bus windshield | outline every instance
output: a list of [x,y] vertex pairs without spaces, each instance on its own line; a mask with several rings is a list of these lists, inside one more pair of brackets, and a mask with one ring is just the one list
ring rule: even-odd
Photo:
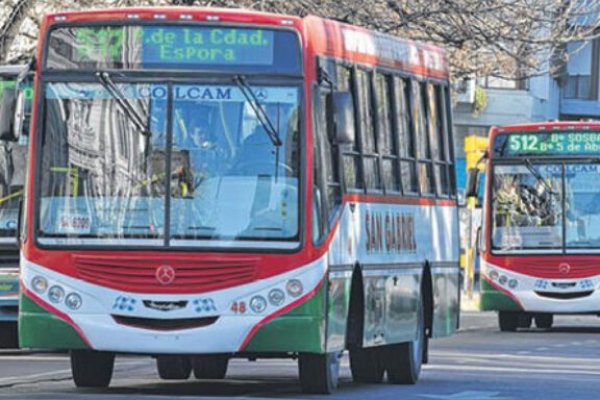
[[[27,148],[28,138],[27,134],[28,122],[24,124],[23,130],[23,134],[19,136],[18,141],[6,140],[0,140],[0,244],[7,244],[16,246],[16,232],[19,207],[23,192],[23,188],[25,183],[25,175],[27,155]],[[31,104],[30,100],[32,95],[30,83],[26,82],[17,85],[17,78],[12,76],[4,78],[0,76],[0,100],[2,99],[5,88],[17,88],[24,91],[27,99],[25,103],[23,112],[29,113]]]
[[564,163],[532,164],[528,159],[522,164],[496,165],[493,172],[492,219],[492,245],[495,250],[512,252],[531,251],[573,251],[585,249],[600,249],[600,165],[596,163]]
[[[201,245],[203,241],[297,241],[299,237],[299,85],[249,86],[281,139],[281,146],[274,145],[247,98],[233,80],[219,84],[186,83],[169,85],[114,82],[117,94],[101,83],[49,83],[45,90],[45,118],[42,148],[41,195],[38,234],[41,243],[56,244],[82,243],[105,244],[111,241],[126,244],[127,240],[156,245]],[[140,128],[138,118],[146,125]]]

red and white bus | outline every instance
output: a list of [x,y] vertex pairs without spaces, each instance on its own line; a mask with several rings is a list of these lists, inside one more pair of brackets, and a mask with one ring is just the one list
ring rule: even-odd
[[600,310],[597,289],[600,283],[600,269],[598,262],[600,255],[600,168],[598,156],[600,152],[600,123],[552,122],[501,127],[491,129],[485,190],[483,236],[481,242],[481,309],[499,311],[499,329],[512,332],[518,328],[530,328],[533,319],[538,328],[551,328],[555,314],[598,314]]
[[[27,132],[22,123],[15,126],[15,115],[8,114],[0,120],[0,347],[18,347],[17,326],[19,291],[19,250],[16,239],[16,235],[19,207],[25,184],[25,174],[27,159]],[[32,94],[31,85],[26,76],[26,65],[7,65],[0,67],[0,110],[5,106],[10,108],[20,92],[23,106],[27,109],[22,109],[20,114],[24,119],[28,113]]]
[[458,325],[458,234],[447,61],[441,49],[314,17],[301,18],[240,10],[188,8],[134,8],[46,15],[40,35],[27,195],[22,230],[22,302],[20,314],[20,340],[23,347],[69,349],[76,386],[108,386],[117,352],[155,356],[160,377],[167,379],[206,378],[224,378],[229,358],[298,357],[301,386],[304,392],[327,393],[335,389],[341,352],[349,349],[354,380],[380,383],[386,371],[389,383],[415,383],[427,350],[427,338],[451,335]]

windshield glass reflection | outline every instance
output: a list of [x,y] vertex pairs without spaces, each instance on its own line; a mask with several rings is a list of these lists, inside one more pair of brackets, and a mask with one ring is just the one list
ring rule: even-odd
[[528,165],[509,165],[495,166],[494,171],[492,209],[492,217],[493,229],[492,242],[494,248],[504,250],[535,249],[562,249],[562,208],[561,204],[562,190],[562,166],[557,164],[535,165]]
[[567,164],[566,169],[565,186],[566,190],[565,195],[566,231],[566,244],[568,248],[600,248],[600,165],[596,164]]
[[[298,240],[299,125],[298,116],[299,91],[297,87],[251,87],[281,139],[281,146],[273,144],[246,98],[235,85],[182,85],[116,84],[120,93],[143,121],[144,127],[140,127],[119,103],[115,95],[99,84],[52,83],[46,86],[46,120],[43,141],[41,202],[39,236],[53,243],[65,243],[77,239],[92,239],[100,244],[110,239],[130,239],[163,246],[166,234],[172,245],[187,245],[200,240],[254,241]],[[172,109],[167,111],[168,95],[172,97]]]

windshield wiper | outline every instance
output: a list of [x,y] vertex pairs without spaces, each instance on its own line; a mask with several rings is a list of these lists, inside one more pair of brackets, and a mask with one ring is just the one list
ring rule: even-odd
[[241,75],[237,75],[232,78],[252,108],[261,124],[274,146],[281,146],[282,143],[277,131],[274,127],[271,121],[261,105],[260,106],[259,100],[251,88],[246,81],[245,77]]
[[109,73],[107,72],[97,72],[96,76],[98,80],[102,85],[115,100],[125,115],[141,132],[144,136],[151,136],[151,132],[146,126],[144,119],[125,96],[118,86],[113,82]]
[[540,173],[533,165],[529,159],[530,158],[525,158],[524,161],[527,168],[536,179],[537,180],[541,182],[548,191],[549,193],[553,195],[558,196],[558,193],[553,190],[550,186],[545,180]]

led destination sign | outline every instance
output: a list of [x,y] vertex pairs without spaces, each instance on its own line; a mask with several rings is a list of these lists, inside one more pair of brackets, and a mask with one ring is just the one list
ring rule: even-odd
[[258,29],[219,28],[199,27],[151,27],[145,28],[139,27],[142,31],[143,52],[142,59],[144,63],[168,63],[173,62],[184,63],[233,64],[269,65],[273,63],[273,38],[274,32]]
[[499,135],[495,138],[494,151],[498,156],[555,155],[600,155],[600,132],[555,132],[551,133],[515,133]]
[[53,30],[50,34],[50,43],[46,67],[52,69],[91,69],[112,68],[135,69],[174,69],[238,67],[277,69],[300,69],[298,36],[291,31],[245,27],[180,25],[128,25],[122,26],[66,27]]

